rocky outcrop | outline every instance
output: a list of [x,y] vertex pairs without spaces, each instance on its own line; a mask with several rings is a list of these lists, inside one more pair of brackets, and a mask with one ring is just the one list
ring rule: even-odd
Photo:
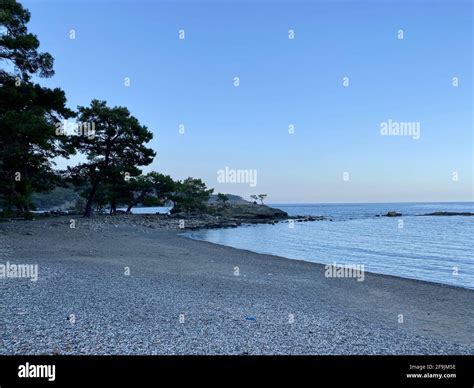
[[304,222],[325,220],[327,218],[320,216],[290,216],[282,210],[263,205],[248,203],[247,204],[219,205],[209,205],[206,213],[175,213],[168,218],[182,220],[185,229],[216,228],[235,227],[245,224],[275,224],[279,222],[287,222],[292,219],[295,222]]
[[436,212],[420,215],[423,216],[474,216],[474,213],[468,212],[454,212],[438,211],[440,212]]
[[222,205],[218,204],[214,205],[209,205],[207,208],[207,212],[212,215],[227,218],[236,218],[242,220],[262,220],[266,219],[270,220],[283,219],[288,217],[287,213],[281,210],[264,205],[260,205],[251,203],[242,203],[238,204],[230,204]]
[[219,228],[236,227],[245,224],[274,224],[291,220],[295,222],[304,222],[325,220],[325,217],[317,216],[290,216],[284,211],[264,205],[249,203],[239,203],[237,204],[210,204],[204,211],[192,213],[186,212],[170,214],[117,214],[112,216],[105,214],[97,214],[89,218],[83,218],[81,214],[58,212],[51,212],[35,215],[36,218],[47,218],[62,219],[68,222],[72,218],[77,220],[81,227],[91,228],[97,231],[109,226],[117,227],[128,226],[140,228],[165,229],[181,229],[186,230]]
[[398,217],[402,216],[402,214],[395,211],[390,211],[388,212],[386,212],[388,213],[384,215],[387,217]]
[[186,229],[211,228],[234,227],[244,224],[250,224],[265,223],[274,224],[282,220],[288,219],[288,214],[280,209],[272,208],[268,206],[249,203],[241,203],[237,204],[209,204],[205,212],[199,213],[176,213],[170,216],[170,218],[183,220]]

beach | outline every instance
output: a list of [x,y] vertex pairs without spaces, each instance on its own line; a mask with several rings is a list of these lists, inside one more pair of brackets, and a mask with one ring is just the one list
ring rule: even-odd
[[4,222],[0,224],[0,263],[32,264],[38,266],[38,279],[18,278],[0,278],[0,354],[229,354],[236,355],[277,354],[345,355],[360,354],[474,354],[474,290],[389,276],[366,273],[362,282],[354,278],[326,278],[324,265],[250,252],[187,238],[181,235],[178,226],[136,215],[128,218],[103,216],[90,219],[76,218],[72,229],[70,216],[27,221]]

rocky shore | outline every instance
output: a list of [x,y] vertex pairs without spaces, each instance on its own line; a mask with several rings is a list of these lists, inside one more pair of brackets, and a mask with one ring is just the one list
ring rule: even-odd
[[[420,214],[416,216],[474,216],[474,213],[468,212],[458,212],[440,211],[436,211],[438,212],[434,212],[425,214]],[[398,211],[390,211],[385,214],[382,216],[389,217],[401,217],[402,215],[403,214],[396,212]],[[380,217],[380,215],[375,215],[376,217]]]
[[[47,219],[58,222],[67,222],[74,221],[74,224],[93,229],[100,229],[107,225],[121,226],[127,225],[157,229],[187,229],[187,230],[236,227],[248,224],[274,224],[291,220],[298,222],[321,221],[328,218],[320,216],[290,216],[282,210],[263,205],[248,203],[247,204],[217,205],[208,206],[207,210],[197,213],[151,214],[126,214],[122,212],[115,215],[99,214],[84,219],[80,213],[54,212],[47,212],[43,214],[36,214],[35,219]],[[14,218],[4,221],[16,221]]]
[[422,216],[474,216],[474,213],[468,212],[454,212],[441,211],[437,212],[434,212],[421,215]]

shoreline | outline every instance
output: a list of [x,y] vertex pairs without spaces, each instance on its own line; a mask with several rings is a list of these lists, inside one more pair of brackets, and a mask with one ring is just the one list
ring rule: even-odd
[[[71,231],[67,218],[0,224],[1,261],[37,263],[40,269],[38,282],[8,279],[0,281],[6,313],[0,318],[0,354],[474,354],[474,295],[471,289],[366,272],[364,282],[345,278],[325,278],[323,264],[257,253],[189,238],[180,234],[180,229],[162,229],[148,225],[78,222],[77,228]],[[125,267],[130,267],[130,277],[123,274]],[[72,313],[76,317],[73,325],[68,318]],[[403,313],[403,324],[398,321]]]
[[[294,261],[304,263],[314,264],[315,265],[324,267],[332,264],[326,264],[307,260],[299,259],[295,259],[283,256],[276,255],[269,253],[264,253],[255,251],[248,249],[242,248],[238,248],[227,245],[196,238],[191,237],[184,234],[189,232],[177,232],[177,235],[184,238],[190,239],[194,241],[207,243],[237,250],[238,251],[243,251],[259,255],[268,256],[281,259]],[[364,270],[364,273],[372,275],[377,276],[392,278],[411,281],[426,283],[428,284],[450,288],[468,290],[474,292],[474,287],[472,288],[450,284],[431,281],[427,280],[412,278],[405,277],[389,274],[385,274]],[[241,225],[241,227],[252,226],[250,225]],[[345,265],[342,263],[338,263],[336,264]],[[191,232],[199,231],[199,230],[194,230]]]

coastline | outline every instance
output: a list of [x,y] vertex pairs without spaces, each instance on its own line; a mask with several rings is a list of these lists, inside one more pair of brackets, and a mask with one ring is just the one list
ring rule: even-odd
[[[3,295],[0,343],[0,354],[395,354],[474,354],[474,290],[387,275],[367,273],[363,282],[341,278],[328,279],[324,275],[324,265],[247,251],[180,236],[177,228],[161,228],[151,223],[142,225],[116,223],[113,217],[93,221],[78,219],[76,229],[69,228],[69,217],[0,224],[1,262],[38,263],[40,269],[38,283],[23,279],[0,279],[0,291]],[[124,275],[124,267],[130,267],[130,276]],[[74,324],[68,319],[72,313],[75,318]],[[403,323],[399,323],[399,314],[403,314]]]
[[[325,266],[331,264],[327,264],[300,259],[293,258],[266,253],[254,251],[250,249],[238,248],[231,246],[215,242],[207,241],[203,239],[196,238],[185,234],[192,232],[178,232],[177,236],[190,239],[194,241],[203,242],[228,248],[236,249],[238,251],[244,251],[252,253],[259,255],[268,256],[272,258],[277,258],[294,261],[302,263],[307,263],[322,267],[321,270],[324,271],[326,270]],[[463,289],[468,290],[474,292],[474,288],[472,288],[444,283],[414,278],[410,278],[401,276],[380,273],[364,270],[364,274],[369,274],[374,276],[378,276],[412,281],[430,284],[443,287],[458,289]],[[337,263],[337,265],[344,265],[341,263]],[[249,225],[241,225],[244,227]]]

